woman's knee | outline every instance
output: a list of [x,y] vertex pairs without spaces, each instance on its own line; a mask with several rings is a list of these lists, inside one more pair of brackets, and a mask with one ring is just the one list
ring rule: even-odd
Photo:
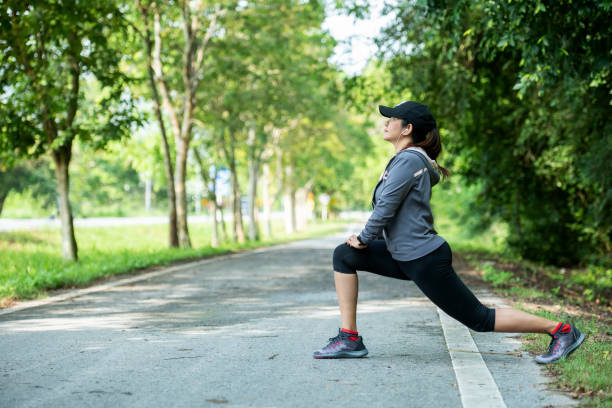
[[475,317],[465,324],[472,330],[479,332],[490,332],[494,331],[495,321],[495,309],[487,307],[483,305],[481,307],[475,315]]
[[351,247],[344,243],[337,246],[334,251],[333,256],[333,269],[338,272],[350,274],[355,274],[356,271],[347,261],[352,249]]

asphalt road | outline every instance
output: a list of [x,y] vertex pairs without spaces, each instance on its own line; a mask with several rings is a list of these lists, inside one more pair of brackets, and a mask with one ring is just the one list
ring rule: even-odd
[[[483,406],[480,397],[462,391],[460,376],[471,375],[477,386],[483,372],[469,367],[462,369],[451,358],[444,332],[438,311],[411,282],[396,281],[360,272],[359,330],[370,353],[367,358],[343,360],[313,360],[312,353],[338,332],[339,318],[331,270],[332,250],[346,238],[346,234],[314,240],[308,240],[177,268],[140,281],[121,284],[68,299],[0,315],[0,407],[354,407],[440,407]],[[574,401],[565,395],[546,390],[546,378],[528,353],[521,353],[516,334],[470,333],[478,352],[456,349],[452,353],[481,359],[503,401],[501,406],[514,407],[569,406]],[[489,305],[501,302],[478,288],[477,293]]]

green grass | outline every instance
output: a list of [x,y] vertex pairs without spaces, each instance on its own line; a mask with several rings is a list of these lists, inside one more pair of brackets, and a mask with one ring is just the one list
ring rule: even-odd
[[[124,217],[147,216],[167,216],[167,206],[162,202],[151,208],[147,211],[142,205],[140,201],[126,199],[123,201],[114,201],[101,205],[98,203],[83,203],[79,201],[72,202],[73,217],[78,218],[105,217]],[[34,196],[31,191],[27,190],[23,192],[18,192],[12,191],[7,197],[1,214],[2,218],[17,219],[46,218],[52,215],[58,216],[58,211],[54,204],[45,208],[44,204],[44,200],[39,197]]]
[[495,287],[499,287],[506,286],[518,282],[518,278],[516,278],[512,272],[501,270],[490,264],[486,264],[482,267],[483,273],[482,277],[485,282],[489,282]]
[[165,265],[180,260],[200,258],[228,252],[266,246],[298,239],[303,239],[342,231],[347,221],[331,221],[310,224],[307,230],[291,235],[285,234],[283,220],[273,223],[272,238],[241,244],[228,243],[216,248],[210,247],[211,225],[203,223],[190,225],[192,249],[167,248],[168,225],[136,226],[98,228],[77,228],[75,232],[79,249],[79,262],[64,261],[61,256],[60,231],[56,229],[30,231],[0,232],[0,299],[29,299],[44,296],[46,291],[56,289],[83,286],[101,277],[129,272],[154,265]]
[[[587,336],[582,346],[567,359],[557,364],[543,367],[553,376],[553,383],[560,389],[567,390],[580,399],[580,407],[612,407],[612,329],[609,318],[590,318],[569,314],[564,308],[568,306],[585,311],[594,311],[593,298],[585,296],[571,297],[564,296],[559,285],[572,285],[572,276],[578,274],[568,270],[560,276],[545,278],[550,280],[547,284],[552,286],[550,290],[540,290],[537,286],[523,280],[524,276],[534,272],[543,280],[544,271],[555,268],[541,267],[534,271],[530,269],[532,265],[521,260],[510,264],[506,259],[504,264],[509,270],[496,266],[496,262],[482,259],[483,254],[476,256],[472,253],[471,262],[482,271],[482,279],[492,285],[496,292],[515,301],[515,307],[552,320],[572,322]],[[522,336],[524,349],[538,355],[548,349],[550,338],[539,334],[527,334]],[[553,313],[543,310],[523,307],[527,301],[531,304],[539,304],[543,307],[550,305],[560,305],[560,311]],[[597,279],[588,278],[593,284],[597,284]],[[493,253],[489,258],[495,257]]]
[[[586,338],[581,347],[570,356],[557,364],[544,366],[546,370],[555,375],[555,382],[559,388],[588,396],[581,401],[581,406],[612,406],[612,394],[610,390],[612,379],[612,343],[604,340],[612,331],[612,326],[602,324],[593,319],[569,316],[562,311],[554,314],[546,311],[537,311],[529,310],[529,312],[553,320],[571,321],[585,334]],[[550,341],[549,337],[536,334],[528,334],[523,336],[524,340],[524,349],[532,353],[538,354],[547,349]]]
[[591,265],[585,267],[563,268],[535,263],[505,254],[479,252],[481,253],[467,253],[466,258],[484,272],[482,278],[497,288],[514,290],[515,294],[526,293],[524,289],[538,288],[547,293],[537,296],[552,299],[556,298],[582,306],[589,303],[608,308],[612,312],[612,269]]
[[[522,277],[531,273],[531,264],[521,261],[516,261],[510,265],[506,259],[504,265],[512,270],[506,270],[497,266],[490,260],[483,260],[471,253],[471,262],[482,271],[482,279],[492,285],[496,292],[508,298],[514,299],[516,307],[552,320],[573,322],[587,337],[582,346],[567,359],[557,364],[545,366],[545,370],[553,375],[553,383],[560,389],[568,390],[577,397],[581,397],[580,406],[587,407],[612,407],[612,329],[609,318],[588,318],[569,314],[565,309],[566,305],[585,311],[593,311],[594,306],[593,298],[584,296],[568,297],[561,293],[561,286],[554,286],[557,281],[549,281],[547,285],[552,285],[551,290],[540,290],[537,286],[523,280]],[[524,348],[528,351],[539,354],[548,349],[550,338],[539,334],[527,334],[522,336]],[[530,304],[551,305],[560,305],[560,312],[553,313],[543,310],[526,309],[523,305],[527,300]],[[567,285],[573,282],[571,278],[575,273],[567,270],[562,276],[557,276],[559,285]],[[548,268],[541,267],[534,271],[540,274]],[[543,275],[538,276],[543,279]]]
[[[564,307],[570,305],[584,311],[591,311],[593,307],[592,299],[585,297],[567,299],[555,287],[547,291],[543,291],[522,281],[516,274],[493,265],[491,261],[474,262],[482,272],[482,279],[492,285],[498,294],[515,300],[515,307],[552,320],[574,323],[586,336],[586,340],[580,348],[567,359],[557,364],[543,366],[553,377],[553,383],[560,389],[567,390],[580,399],[580,407],[612,407],[612,329],[609,319],[591,318],[568,314]],[[539,334],[527,334],[522,336],[524,349],[534,354],[540,354],[548,349],[550,338]],[[527,300],[530,304],[551,305],[560,305],[560,310],[555,313],[544,310],[523,307]],[[517,261],[513,266],[521,268],[521,262]],[[472,262],[478,259],[472,255]]]

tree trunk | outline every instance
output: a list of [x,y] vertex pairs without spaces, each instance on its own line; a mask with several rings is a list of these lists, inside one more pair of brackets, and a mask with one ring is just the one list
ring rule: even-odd
[[308,220],[312,219],[312,212],[308,205],[308,196],[314,183],[314,180],[309,180],[305,185],[301,187],[296,191],[297,227],[297,231],[303,230],[307,228]]
[[259,239],[259,231],[256,218],[257,204],[256,206],[257,192],[257,182],[258,164],[252,164],[249,168],[250,175],[249,178],[249,206],[248,210],[249,214],[249,238],[252,242]]
[[0,215],[1,215],[3,208],[4,203],[7,196],[10,191],[11,190],[7,190],[0,193]]
[[177,151],[175,175],[175,183],[177,198],[176,202],[177,216],[177,223],[179,243],[181,247],[187,248],[191,247],[191,244],[188,230],[187,215],[188,210],[185,184],[186,174],[186,167],[188,147],[188,142],[181,138],[176,138],[177,146],[176,145]]
[[290,234],[295,232],[297,228],[296,222],[295,199],[295,190],[293,187],[293,169],[291,165],[285,166],[284,171],[283,185],[284,189],[283,196],[283,204],[286,232]]
[[285,192],[283,196],[283,202],[285,225],[285,229],[288,234],[294,233],[297,227],[296,224],[295,198],[295,191],[289,187]]
[[249,240],[254,241],[259,239],[259,231],[255,213],[257,209],[256,201],[257,197],[257,185],[260,160],[253,145],[250,149],[249,172],[248,208],[249,222]]
[[223,242],[227,242],[228,240],[227,229],[223,213],[223,205],[216,202],[217,206],[217,209],[219,213],[219,219],[221,226],[221,238]]
[[305,230],[307,226],[308,215],[307,202],[308,189],[304,187],[300,187],[296,192],[296,229],[299,231]]
[[212,216],[213,226],[211,244],[214,248],[215,247],[219,246],[219,224],[217,218],[217,208],[218,208],[216,192],[216,182],[218,174],[218,166],[215,165],[214,176],[212,180],[212,185],[209,190],[209,197],[208,197],[210,204],[210,212]]
[[[262,186],[263,196],[263,221],[264,234],[268,237],[272,236],[271,217],[272,206],[278,197],[272,197],[270,192],[271,180],[270,162],[275,152],[277,153],[277,169],[282,169],[281,168],[281,164],[282,152],[280,148],[280,141],[281,131],[277,128],[272,129],[272,143],[266,146],[262,154],[261,158],[263,162],[263,182]],[[280,170],[277,172],[281,175],[279,178],[278,192],[282,194],[282,172]]]
[[276,169],[278,176],[276,178],[277,182],[276,195],[272,201],[280,200],[284,194],[285,187],[286,181],[286,177],[283,166],[282,162],[282,158],[283,152],[279,145],[280,144],[276,144]]
[[69,165],[71,157],[71,151],[72,143],[67,141],[67,144],[56,149],[52,150],[52,155],[55,165],[55,170],[58,186],[62,240],[62,258],[76,261],[78,260],[78,251],[74,232],[73,219],[69,198]]
[[216,184],[217,172],[218,174],[217,166],[215,166],[214,177],[212,180],[212,186],[207,187],[208,195],[207,193],[207,198],[209,206],[209,213],[211,214],[213,223],[211,242],[212,247],[219,247],[219,225],[217,217],[217,209]]
[[162,134],[164,149],[165,170],[166,175],[168,199],[169,221],[169,247],[178,247],[179,245],[177,222],[176,193],[173,175],[173,171],[169,148],[166,136]]
[[263,220],[262,218],[264,236],[271,237],[271,209],[272,203],[270,197],[269,191],[270,179],[270,166],[268,162],[263,163],[263,183],[262,187],[263,203]]
[[[222,197],[217,197],[216,192],[216,182],[218,175],[218,166],[215,166],[215,198],[216,196],[215,203],[216,207],[215,218],[217,217],[217,213],[218,211],[219,220],[221,228],[221,239],[224,243],[228,241],[228,238],[226,224],[224,220],[223,209],[223,202]],[[220,149],[217,145],[217,156],[220,157],[222,156],[224,151],[226,154],[227,159],[227,149]]]
[[151,30],[148,20],[149,10],[142,7],[141,3],[137,2],[145,23],[146,29],[144,39],[147,51],[147,65],[150,87],[152,92],[154,103],[154,110],[160,129],[164,158],[166,180],[167,186],[169,221],[169,233],[168,238],[170,247],[178,247],[179,243],[177,228],[176,197],[173,175],[174,172],[167,135],[166,128],[161,111],[161,100],[157,85],[155,71],[153,65],[153,41],[151,37]]
[[240,243],[244,243],[245,241],[244,227],[243,225],[241,203],[241,194],[238,182],[235,163],[233,159],[230,164],[230,170],[232,194],[233,209],[234,227],[234,232],[235,240]]
[[218,222],[217,218],[216,209],[216,205],[214,202],[210,201],[208,203],[208,209],[210,214],[212,218],[213,226],[212,224],[211,241],[211,247],[215,248],[219,246]]
[[208,172],[208,168],[206,168],[197,148],[192,151],[200,172],[200,176],[204,185],[206,187],[207,193],[206,197],[208,201],[208,205],[209,211],[212,217],[213,225],[211,241],[211,246],[216,248],[219,244],[219,240],[217,215],[218,203],[217,205],[216,186],[216,182],[218,175],[218,166],[214,166],[215,169],[213,178],[211,179]]
[[[167,81],[163,73],[163,66],[161,58],[161,21],[159,9],[154,8],[154,29],[153,56],[152,60],[153,68],[163,102],[172,126],[175,139],[176,155],[176,165],[174,175],[175,190],[176,194],[175,200],[176,206],[178,245],[184,247],[191,247],[191,244],[187,227],[187,210],[185,184],[186,164],[186,158],[191,132],[191,118],[194,94],[191,85],[185,88],[182,126],[177,112],[171,98],[171,92]],[[183,73],[189,71],[188,66],[190,59],[184,59]],[[191,50],[185,50],[184,56],[186,51],[190,56]],[[188,42],[192,41],[191,37]]]
[[233,215],[234,240],[240,243],[245,242],[245,237],[242,216],[240,191],[237,174],[235,155],[235,148],[236,142],[231,129],[227,128],[223,131],[229,140],[229,142],[224,142],[221,147],[226,159],[230,172],[231,196]]

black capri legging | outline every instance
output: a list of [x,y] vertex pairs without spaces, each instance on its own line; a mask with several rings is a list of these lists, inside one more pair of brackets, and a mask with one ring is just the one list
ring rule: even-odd
[[365,271],[388,277],[404,280],[412,280],[431,301],[450,316],[459,321],[473,330],[481,332],[493,331],[495,320],[495,310],[483,305],[458,277],[452,266],[452,253],[450,247],[446,242],[433,252],[420,258],[410,261],[398,261],[393,259],[384,240],[370,241],[366,249],[356,249],[344,243],[336,247],[333,256],[333,266],[335,271],[355,275],[357,270]]

